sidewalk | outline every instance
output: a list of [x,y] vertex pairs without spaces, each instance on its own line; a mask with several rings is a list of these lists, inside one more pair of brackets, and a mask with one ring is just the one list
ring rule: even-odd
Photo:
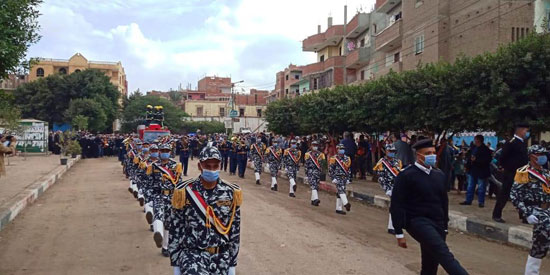
[[[471,206],[463,206],[458,204],[465,199],[465,191],[460,196],[455,191],[449,192],[449,227],[463,232],[480,236],[487,239],[506,243],[516,245],[521,247],[530,248],[532,243],[532,226],[528,225],[522,224],[518,217],[517,211],[512,204],[508,202],[503,212],[503,218],[507,223],[503,224],[497,223],[492,221],[492,213],[496,200],[486,198],[485,204],[485,208],[479,208],[477,202],[477,195]],[[347,188],[349,196],[368,204],[383,208],[389,208],[390,198],[386,196],[379,184],[370,180],[354,180]],[[336,193],[336,188],[327,177],[327,182],[321,182],[320,189],[331,193]],[[296,182],[306,184],[304,168],[300,167]],[[284,172],[279,174],[284,178],[287,178]],[[253,164],[248,162],[248,167],[253,168]],[[269,170],[264,167],[264,171],[269,173]],[[373,177],[367,177],[367,179],[371,179]]]
[[19,156],[15,157],[11,157],[9,161],[10,165],[6,167],[7,176],[0,178],[0,231],[21,212],[27,205],[31,204],[44,192],[52,185],[69,169],[80,159],[80,156],[74,159],[69,158],[67,165],[60,165],[60,159],[59,155],[38,155],[34,156],[27,156],[26,159]]

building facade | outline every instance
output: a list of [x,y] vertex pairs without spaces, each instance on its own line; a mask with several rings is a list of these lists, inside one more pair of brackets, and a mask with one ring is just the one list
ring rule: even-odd
[[24,74],[19,75],[15,74],[9,74],[7,78],[0,80],[0,90],[2,90],[11,93],[19,86],[27,82],[28,82],[28,75],[22,75]]
[[39,78],[46,77],[52,74],[58,73],[61,74],[69,74],[89,69],[97,69],[103,72],[107,76],[109,77],[111,83],[116,86],[121,94],[120,103],[122,103],[122,98],[127,96],[128,88],[128,84],[124,70],[124,69],[120,61],[118,62],[88,61],[81,53],[77,53],[67,60],[63,59],[39,58],[37,63],[32,66],[28,77],[30,82]]

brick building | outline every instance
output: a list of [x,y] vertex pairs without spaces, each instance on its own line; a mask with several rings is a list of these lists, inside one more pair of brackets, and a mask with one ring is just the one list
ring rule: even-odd
[[201,91],[205,91],[209,93],[230,93],[231,91],[231,79],[232,78],[228,77],[206,76],[205,77],[199,80],[198,83],[198,90]]
[[19,86],[23,84],[24,83],[28,82],[28,75],[23,75],[9,74],[7,78],[3,79],[0,80],[0,90],[2,90],[8,92],[13,92]]

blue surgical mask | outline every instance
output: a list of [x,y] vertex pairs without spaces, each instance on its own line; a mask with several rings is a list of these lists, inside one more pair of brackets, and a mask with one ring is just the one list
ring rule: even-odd
[[391,158],[394,158],[395,156],[395,152],[387,152],[387,156]]
[[543,156],[538,156],[537,159],[537,164],[543,166],[541,165],[545,165],[546,164],[548,160],[546,155],[541,155]]
[[149,151],[149,149],[150,148],[146,147],[141,150],[145,153]]
[[339,149],[338,151],[338,155],[339,154],[343,155],[345,152],[345,150],[343,149]]
[[525,139],[528,139],[530,136],[530,132],[528,132],[530,131],[526,132],[525,137]]
[[142,147],[142,145],[137,145],[137,149],[141,149]]
[[297,146],[296,144],[292,144],[291,147],[292,148],[294,149],[298,147]]
[[160,153],[160,158],[163,159],[169,159],[170,157],[170,153],[166,152],[167,153]]
[[213,170],[215,171],[203,169],[202,173],[202,177],[205,181],[209,182],[213,182],[218,180],[219,176],[219,170]]
[[437,156],[434,154],[430,154],[432,155],[427,155],[423,156],[425,157],[424,163],[429,166],[434,167],[436,166]]
[[152,152],[151,151],[150,156],[154,158],[158,158],[159,156],[159,152]]

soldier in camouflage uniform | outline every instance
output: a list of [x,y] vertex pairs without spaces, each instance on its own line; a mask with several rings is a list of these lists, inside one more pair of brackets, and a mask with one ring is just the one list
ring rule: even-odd
[[[392,192],[394,184],[394,180],[402,169],[402,164],[400,160],[396,158],[396,147],[392,144],[388,144],[385,146],[386,152],[386,156],[379,160],[379,161],[373,169],[376,173],[378,178],[378,182],[384,190],[387,196],[391,197]],[[388,229],[388,233],[394,234],[394,228],[392,223],[391,214],[389,216]]]
[[263,165],[264,153],[266,149],[264,144],[261,141],[261,139],[251,139],[250,153],[250,157],[253,163],[254,163],[255,171],[256,184],[260,185],[260,175],[262,171],[263,167]]
[[144,168],[145,172],[143,178],[143,184],[145,204],[144,208],[146,215],[146,219],[148,223],[151,227],[152,232],[153,228],[152,226],[154,213],[153,208],[153,203],[155,195],[153,189],[153,183],[151,179],[152,175],[153,168],[153,164],[159,160],[159,150],[158,145],[152,144],[149,149],[149,157],[144,163]]
[[278,143],[277,140],[274,140],[271,146],[266,149],[265,155],[267,159],[270,172],[272,181],[271,186],[271,190],[275,191],[279,190],[277,188],[277,180],[278,172],[281,167],[281,162],[283,154],[283,151],[278,147]]
[[240,206],[242,202],[242,197],[240,187],[219,178],[221,155],[218,149],[214,147],[207,147],[200,153],[198,166],[202,174],[197,178],[186,181],[177,185],[172,201],[172,210],[170,218],[170,243],[169,247],[171,259],[171,263],[174,268],[174,274],[206,275],[213,274],[236,274],[237,257],[239,252],[240,236]]
[[348,200],[346,194],[346,185],[349,184],[350,174],[351,159],[345,155],[345,149],[344,145],[340,143],[336,148],[338,150],[337,155],[332,156],[329,161],[329,173],[333,183],[336,185],[337,190],[336,213],[344,215],[347,213],[344,212],[342,207],[345,207],[348,212],[350,211],[351,205]]
[[175,186],[181,179],[183,170],[181,164],[170,158],[171,147],[170,144],[161,144],[159,147],[160,155],[159,153],[160,160],[154,163],[153,163],[151,179],[153,188],[154,197],[153,201],[154,217],[153,225],[154,233],[153,238],[158,248],[162,248],[162,253],[164,256],[168,256],[168,241],[169,237],[166,220],[169,214],[172,195]]
[[319,206],[320,202],[318,195],[318,189],[320,181],[320,177],[322,170],[321,162],[326,159],[324,153],[319,151],[319,141],[313,141],[311,150],[305,153],[305,163],[306,175],[312,191],[311,198],[311,204],[315,206]]
[[135,178],[137,169],[139,164],[139,156],[142,152],[142,143],[140,139],[135,139],[134,142],[134,147],[135,149],[130,151],[128,154],[129,163],[127,170],[129,174],[130,181],[130,185],[129,190],[134,196],[137,200],[138,194],[137,182]]
[[138,166],[135,172],[135,177],[138,194],[137,198],[139,202],[140,206],[144,206],[144,200],[145,202],[143,184],[144,186],[144,180],[146,180],[145,175],[146,170],[145,169],[145,163],[149,157],[149,151],[150,143],[146,141],[144,141],[142,145],[142,153],[138,155],[138,162],[139,160]]
[[292,139],[290,143],[290,148],[284,150],[283,161],[285,165],[288,178],[289,178],[290,184],[289,196],[294,198],[297,187],[295,180],[299,169],[299,164],[301,156],[301,151],[298,149],[296,140]]
[[517,170],[510,196],[512,203],[518,210],[520,215],[525,222],[534,225],[533,230],[533,244],[526,263],[525,274],[533,275],[539,274],[542,258],[546,256],[550,247],[550,182],[550,172],[542,167],[547,163],[547,149],[538,145],[532,145],[528,150],[530,163],[529,164]]

